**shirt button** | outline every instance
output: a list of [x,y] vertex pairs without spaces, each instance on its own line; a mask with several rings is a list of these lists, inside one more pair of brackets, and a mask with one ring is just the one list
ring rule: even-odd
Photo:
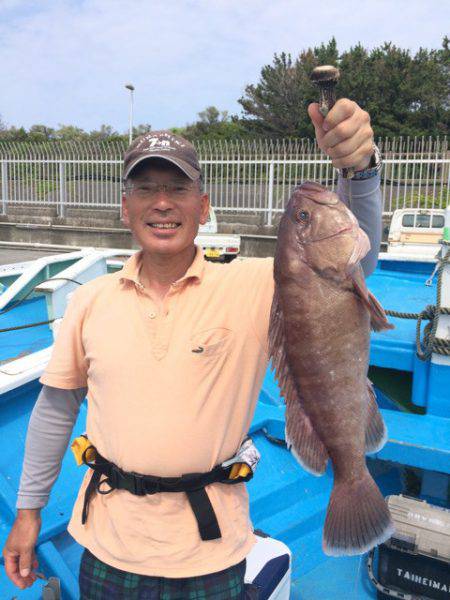
[[149,317],[152,319],[154,319],[156,316],[157,315],[153,312],[149,314]]

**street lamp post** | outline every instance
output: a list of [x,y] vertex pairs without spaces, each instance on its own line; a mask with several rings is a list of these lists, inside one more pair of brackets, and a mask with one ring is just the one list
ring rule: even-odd
[[130,83],[126,84],[124,87],[130,91],[130,103],[129,124],[129,143],[131,146],[132,140],[133,118],[133,93],[135,89],[133,85]]

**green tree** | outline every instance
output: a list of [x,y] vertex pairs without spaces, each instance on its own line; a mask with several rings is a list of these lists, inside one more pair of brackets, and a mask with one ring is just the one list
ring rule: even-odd
[[249,135],[246,129],[238,118],[228,114],[228,111],[221,111],[214,106],[209,106],[197,114],[199,118],[195,123],[188,125],[184,128],[173,128],[170,130],[191,140],[206,139],[227,139]]
[[27,141],[28,137],[28,133],[23,127],[19,128],[13,127],[9,127],[11,128],[6,128],[0,131],[0,140],[5,141]]
[[228,112],[226,111],[221,112],[214,106],[210,106],[203,110],[198,113],[199,118],[199,123],[205,124],[206,126],[210,126],[217,125],[221,121],[226,121],[228,116]]
[[88,135],[83,129],[72,125],[59,124],[58,128],[55,132],[55,139],[63,141],[80,141],[86,139]]
[[[340,93],[353,99],[370,113],[374,129],[378,135],[435,135],[448,133],[449,112],[448,40],[444,39],[443,50],[430,50],[420,48],[414,57],[408,50],[403,50],[390,43],[386,43],[369,54],[359,46],[351,49],[341,57],[342,80],[340,86]],[[365,59],[354,60],[359,56]]]
[[420,131],[425,135],[448,134],[450,122],[450,61],[449,38],[445,36],[441,49],[428,51],[421,48],[416,55],[411,71],[411,87],[413,99],[409,119],[410,128]]
[[243,122],[248,130],[274,136],[313,136],[313,129],[307,114],[307,107],[310,102],[317,101],[318,91],[311,85],[309,77],[313,68],[320,64],[331,64],[339,66],[342,75],[337,87],[337,97],[350,97],[370,113],[375,135],[435,135],[448,133],[450,118],[450,62],[449,39],[445,36],[441,50],[421,49],[412,57],[410,51],[399,48],[391,43],[387,43],[369,52],[360,43],[339,55],[335,39],[312,49],[305,50],[294,60],[287,54],[274,55],[273,63],[262,68],[259,83],[246,86],[244,95],[239,101],[244,111]]
[[42,124],[36,124],[31,126],[29,130],[28,137],[28,141],[39,142],[50,140],[54,138],[55,130],[52,128]]
[[320,64],[338,64],[338,56],[336,40],[332,38],[328,44],[322,44],[317,48],[304,50],[294,61],[290,54],[283,53],[274,55],[273,64],[264,66],[261,72],[260,82],[255,85],[251,84],[246,86],[244,94],[239,100],[244,112],[243,123],[249,131],[278,137],[293,136],[312,136],[314,132],[312,125],[306,112],[307,105],[317,99],[317,91],[310,80],[310,75],[314,67]]
[[111,138],[115,138],[119,137],[119,133],[113,129],[112,125],[101,124],[100,129],[91,131],[89,135],[89,139],[95,141],[99,141],[110,140]]
[[152,129],[151,125],[148,123],[144,123],[146,124],[140,124],[136,126],[133,127],[133,139],[137,137],[146,133],[150,132]]

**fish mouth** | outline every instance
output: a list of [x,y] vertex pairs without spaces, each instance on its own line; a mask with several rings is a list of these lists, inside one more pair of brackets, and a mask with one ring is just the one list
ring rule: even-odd
[[327,240],[352,231],[356,228],[352,225],[342,229],[336,232],[329,235],[317,238],[315,238],[303,243],[312,243]]

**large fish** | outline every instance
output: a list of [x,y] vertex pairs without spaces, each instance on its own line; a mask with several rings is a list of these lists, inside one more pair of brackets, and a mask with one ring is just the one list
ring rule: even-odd
[[378,408],[371,385],[367,378],[370,328],[377,330],[392,328],[381,306],[367,288],[360,262],[369,249],[369,240],[350,211],[335,194],[318,184],[307,182],[295,189],[280,223],[274,266],[275,292],[272,306],[269,336],[270,353],[282,394],[286,403],[286,440],[293,453],[304,468],[318,476],[324,472],[329,458],[334,470],[334,484],[326,516],[323,539],[324,552],[331,555],[360,554],[388,539],[393,534],[393,526],[387,505],[366,466],[365,453],[378,451],[386,442],[386,429]]

